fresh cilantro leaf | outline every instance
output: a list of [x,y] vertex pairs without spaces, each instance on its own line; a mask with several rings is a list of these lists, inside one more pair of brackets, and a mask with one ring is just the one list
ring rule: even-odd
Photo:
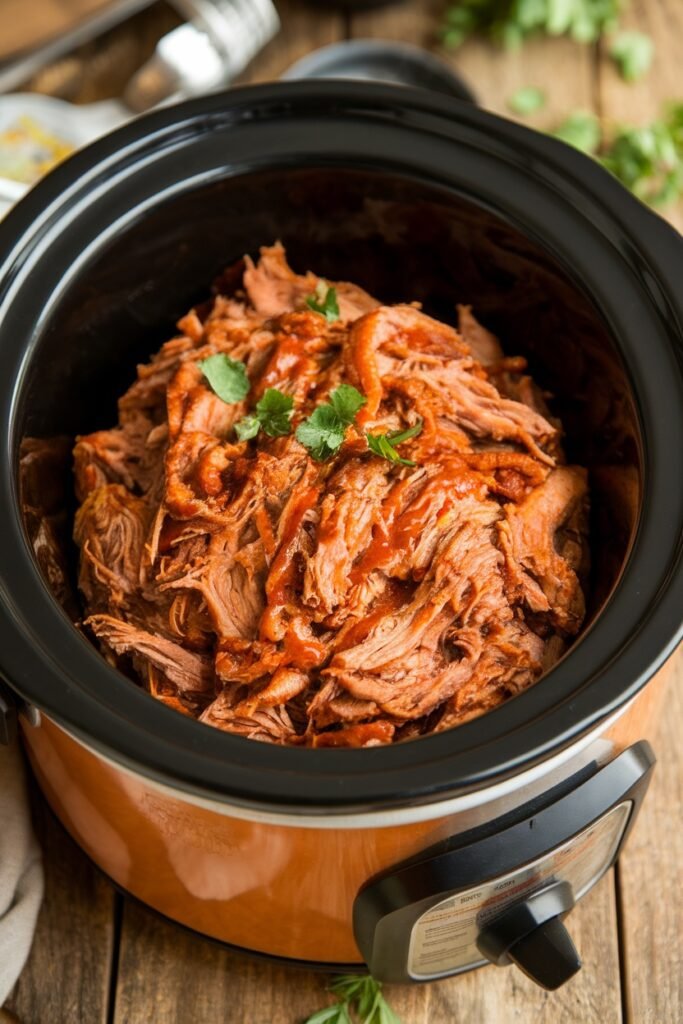
[[240,441],[248,440],[256,436],[261,428],[269,436],[273,437],[288,435],[291,431],[291,419],[294,402],[293,397],[273,388],[267,388],[262,397],[256,405],[254,413],[247,415],[235,424],[235,431]]
[[600,145],[602,133],[599,120],[594,114],[583,112],[575,112],[568,117],[554,132],[555,137],[561,140],[585,153],[594,154]]
[[362,406],[366,404],[366,398],[353,386],[346,384],[341,384],[330,394],[330,403],[341,420],[344,424],[349,425],[354,421],[356,415]]
[[296,438],[309,452],[316,461],[324,461],[336,452],[343,442],[345,433],[345,426],[332,406],[326,403],[322,403],[316,407],[312,414],[296,428]]
[[258,434],[260,427],[259,419],[253,415],[247,415],[235,424],[235,431],[239,440],[244,441],[248,440],[254,437]]
[[654,53],[654,45],[651,37],[636,31],[623,31],[616,36],[610,49],[610,55],[617,64],[623,78],[630,83],[636,81],[645,75],[650,68]]
[[408,466],[415,466],[416,462],[401,457],[396,449],[397,445],[419,434],[423,428],[421,420],[413,426],[403,431],[397,431],[386,434],[366,434],[367,446],[377,455],[384,458],[393,463],[398,463]]
[[343,442],[347,427],[353,422],[358,411],[366,401],[363,395],[351,385],[342,384],[330,393],[330,402],[321,403],[305,421],[296,430],[296,439],[307,448],[312,457],[318,461],[324,461],[336,452]]
[[273,437],[288,435],[291,430],[291,419],[294,403],[293,397],[273,388],[267,388],[262,397],[256,405],[256,416],[262,428],[266,434]]
[[306,303],[310,309],[323,315],[328,322],[333,322],[339,319],[339,308],[336,295],[336,289],[333,287],[328,287],[322,279],[318,283],[314,294],[306,298]]
[[543,107],[546,101],[546,96],[543,90],[533,86],[529,86],[520,89],[511,96],[508,101],[508,105],[511,110],[521,116],[526,116],[535,112]]
[[249,391],[250,384],[244,363],[233,360],[226,355],[222,353],[213,355],[199,362],[198,366],[208,381],[213,391],[227,404],[232,404],[240,401],[245,398]]

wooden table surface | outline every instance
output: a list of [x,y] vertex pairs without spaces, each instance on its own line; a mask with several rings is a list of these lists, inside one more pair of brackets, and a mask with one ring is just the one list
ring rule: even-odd
[[[325,975],[276,966],[234,954],[181,930],[115,891],[57,825],[38,794],[34,794],[36,821],[46,860],[46,894],[30,959],[6,1006],[24,1024],[295,1024],[327,1002]],[[683,655],[678,655],[666,713],[653,740],[659,762],[648,797],[624,856],[571,915],[571,930],[584,961],[584,969],[556,994],[543,993],[515,970],[492,968],[431,985],[388,989],[389,998],[404,1024],[679,1024],[683,1019],[683,831],[681,827],[682,787]],[[518,54],[501,54],[481,42],[470,43],[450,59],[469,80],[484,106],[506,114],[506,99],[521,85],[540,85],[548,91],[548,105],[528,122],[548,129],[575,108],[594,110],[607,120],[643,121],[656,115],[663,100],[682,96],[680,45],[683,33],[683,0],[633,0],[624,21],[647,32],[656,40],[657,60],[646,81],[634,87],[621,82],[601,46],[579,47],[565,40],[533,41]],[[322,0],[309,4],[278,0],[283,26],[279,37],[258,57],[244,80],[257,81],[275,77],[310,49],[350,36],[394,38],[431,46],[442,0],[424,0],[352,16],[335,12]],[[175,23],[175,14],[159,4],[76,55],[41,73],[31,87],[85,101],[116,93],[153,46],[157,37]],[[670,221],[683,229],[683,208],[666,211]]]

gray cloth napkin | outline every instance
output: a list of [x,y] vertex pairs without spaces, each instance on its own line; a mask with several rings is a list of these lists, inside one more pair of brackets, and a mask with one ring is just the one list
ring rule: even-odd
[[30,950],[43,891],[43,873],[40,850],[32,832],[24,769],[18,745],[16,741],[8,747],[0,745],[0,1007],[4,1003],[20,974]]

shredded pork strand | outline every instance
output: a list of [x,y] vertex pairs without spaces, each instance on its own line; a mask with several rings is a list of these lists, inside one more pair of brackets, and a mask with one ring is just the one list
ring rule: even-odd
[[[78,438],[73,456],[79,509],[75,529],[87,626],[113,664],[137,676],[152,695],[169,707],[228,732],[266,742],[321,747],[368,747],[458,726],[533,684],[561,655],[584,621],[588,490],[586,470],[564,464],[560,430],[520,357],[505,357],[497,338],[477,322],[469,306],[459,306],[459,330],[432,319],[414,305],[382,306],[359,286],[336,282],[339,317],[331,322],[307,306],[306,298],[331,282],[291,271],[282,247],[276,244],[224,274],[219,283],[233,288],[179,321],[179,332],[139,372],[119,404],[119,425]],[[343,382],[357,387],[367,399],[336,454],[318,463],[296,439],[294,429]],[[293,398],[292,433],[239,442],[233,425],[252,409],[267,388],[276,388]],[[215,395],[197,364],[218,352],[245,363],[251,387],[247,399],[228,405]],[[421,431],[401,444],[400,454],[415,465],[394,464],[369,451],[364,432],[403,431],[421,422]]]

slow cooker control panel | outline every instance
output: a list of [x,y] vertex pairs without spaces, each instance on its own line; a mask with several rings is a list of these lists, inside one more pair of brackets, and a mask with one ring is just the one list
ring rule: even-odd
[[640,742],[554,799],[552,793],[520,810],[512,823],[509,817],[482,830],[451,838],[370,881],[357,896],[354,907],[354,929],[359,946],[374,977],[389,981],[427,981],[452,975],[489,961],[501,966],[514,963],[539,984],[551,990],[560,986],[580,968],[580,959],[563,921],[573,906],[613,864],[634,821],[655,761],[649,744]]

